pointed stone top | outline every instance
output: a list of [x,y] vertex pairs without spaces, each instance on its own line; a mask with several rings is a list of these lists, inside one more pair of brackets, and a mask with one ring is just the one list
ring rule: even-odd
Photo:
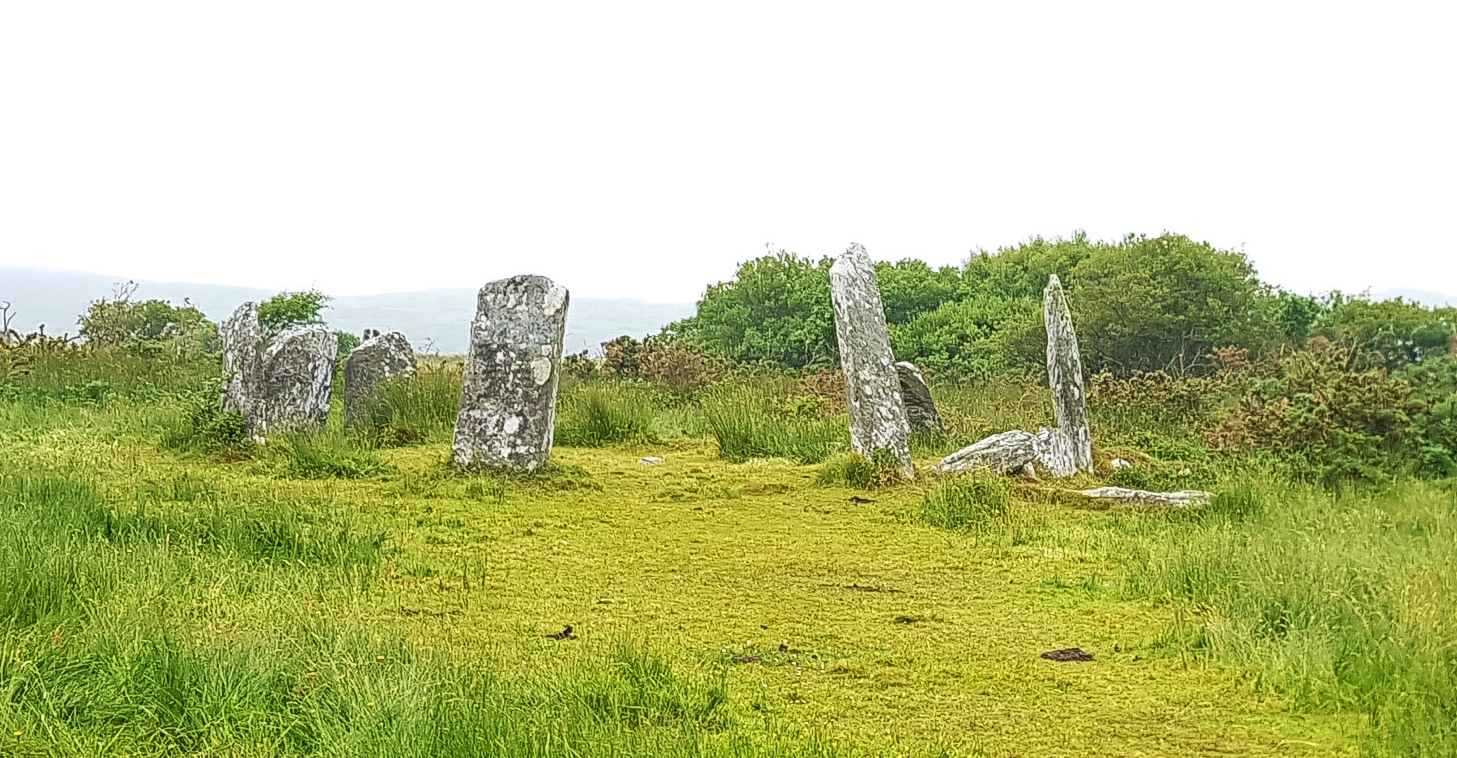
[[1055,274],[1051,274],[1049,278],[1048,288],[1060,288],[1061,286],[1059,277]]

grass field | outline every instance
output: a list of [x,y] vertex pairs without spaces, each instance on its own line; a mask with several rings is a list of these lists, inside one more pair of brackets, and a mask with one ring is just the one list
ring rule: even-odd
[[[1449,485],[1417,483],[1338,493],[1290,484],[1256,471],[1183,462],[1139,464],[1161,482],[1182,477],[1223,494],[1194,514],[1089,509],[1048,482],[959,484],[931,479],[873,490],[830,485],[790,438],[785,457],[720,456],[712,420],[670,408],[652,419],[576,424],[585,441],[600,427],[624,440],[597,447],[558,447],[554,472],[528,477],[469,476],[448,472],[441,429],[418,434],[422,445],[356,450],[330,436],[275,443],[247,458],[176,453],[158,443],[187,413],[180,403],[118,399],[94,403],[0,402],[0,756],[727,755],[1453,755],[1457,750],[1457,499]],[[927,455],[992,426],[1024,425],[1041,400],[1007,387],[980,397],[950,397],[951,439],[920,444]],[[563,404],[615,420],[608,391]],[[1041,652],[1077,646],[1096,656],[1092,662],[1048,662]],[[575,639],[548,639],[570,624]]]

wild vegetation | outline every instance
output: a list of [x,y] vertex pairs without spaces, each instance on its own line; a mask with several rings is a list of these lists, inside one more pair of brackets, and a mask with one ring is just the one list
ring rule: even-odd
[[[848,452],[843,387],[821,327],[820,264],[785,254],[746,264],[735,281],[711,287],[697,316],[645,341],[624,338],[565,362],[553,468],[531,475],[456,472],[445,466],[460,392],[460,361],[429,356],[414,377],[389,381],[371,401],[366,429],[330,429],[254,443],[239,418],[219,411],[215,327],[170,304],[110,298],[82,316],[82,339],[6,333],[0,344],[0,756],[727,755],[1457,755],[1457,362],[1451,357],[1452,313],[1401,303],[1293,296],[1261,285],[1241,257],[1174,237],[1103,244],[1077,239],[1032,243],[941,271],[906,261],[880,270],[897,347],[928,366],[947,430],[915,438],[916,481]],[[1097,474],[1066,481],[926,473],[940,456],[994,432],[1049,424],[1052,411],[1036,368],[1036,298],[1048,272],[1063,276],[1088,353]],[[1071,490],[1102,484],[1216,492],[1209,505],[1186,510],[1095,509]],[[1041,652],[1077,646],[1095,655],[1085,664],[1042,660]]]

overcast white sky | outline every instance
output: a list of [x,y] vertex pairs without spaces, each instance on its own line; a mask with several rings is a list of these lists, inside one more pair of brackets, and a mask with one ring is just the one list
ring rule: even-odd
[[1172,230],[1248,253],[1266,279],[1300,291],[1408,287],[1457,293],[1457,251],[1451,228],[1457,201],[1457,3],[1240,2],[730,3],[189,2],[0,2],[0,264],[63,267],[149,279],[323,289],[337,295],[466,286],[517,273],[545,273],[582,295],[690,301],[768,243],[807,254],[834,254],[858,240],[877,258],[959,263],[969,252],[1082,229],[1099,238]]

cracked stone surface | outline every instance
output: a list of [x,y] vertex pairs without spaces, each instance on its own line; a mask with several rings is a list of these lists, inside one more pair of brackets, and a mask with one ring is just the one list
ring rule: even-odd
[[257,434],[322,428],[328,420],[334,367],[338,349],[337,336],[321,326],[304,326],[286,329],[273,338],[264,352],[260,363],[259,394],[255,402]]
[[465,368],[461,406],[454,438],[452,461],[458,466],[480,465],[533,471],[548,462],[552,448],[560,367],[569,297],[568,291],[542,276],[518,276],[489,283],[480,290]]
[[411,375],[416,371],[416,358],[414,350],[405,336],[398,331],[385,334],[375,333],[350,352],[345,364],[345,394],[344,407],[346,424],[356,425],[365,421],[369,399],[383,382],[393,377]]
[[1024,431],[1012,430],[983,439],[946,457],[934,467],[935,472],[956,473],[983,470],[999,474],[1010,474],[1021,473],[1027,465],[1038,459],[1039,451],[1036,436]]
[[[1083,372],[1078,343],[1063,290],[1058,277],[1052,274],[1044,293],[1044,314],[1048,338],[1046,361],[1057,429],[1052,441],[1057,447],[1066,446],[1065,452],[1059,448],[1058,454],[1069,458],[1047,462],[1055,476],[1068,476],[1076,471],[1091,472],[1093,468],[1091,434],[1087,415]],[[1066,471],[1069,459],[1073,471]]]
[[252,435],[262,437],[273,432],[321,428],[327,421],[338,337],[322,327],[315,326],[290,328],[267,340],[258,319],[257,303],[247,302],[238,307],[220,329],[223,351],[224,385],[222,405],[224,411],[242,414]]
[[874,265],[863,247],[852,243],[830,268],[831,292],[836,319],[836,331],[843,373],[846,381],[852,448],[869,459],[879,450],[887,451],[898,464],[902,475],[914,478],[914,467],[909,454],[910,427],[890,344],[884,309]]

